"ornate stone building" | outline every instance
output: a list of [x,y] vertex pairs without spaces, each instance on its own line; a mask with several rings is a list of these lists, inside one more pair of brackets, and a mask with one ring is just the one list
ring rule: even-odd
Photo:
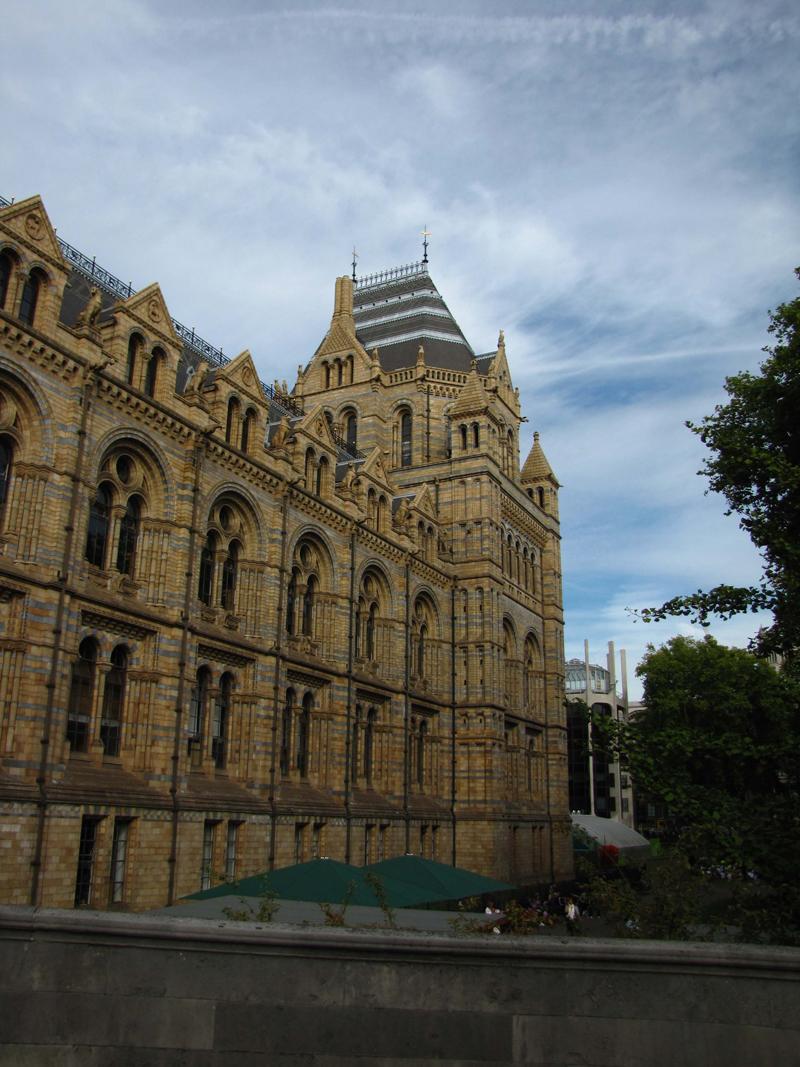
[[323,855],[361,863],[410,850],[517,881],[549,880],[570,873],[557,482],[537,440],[521,471],[517,449],[521,414],[501,335],[496,352],[475,356],[432,282],[426,262],[359,281],[338,278],[331,327],[292,387],[263,385],[248,351],[230,361],[171,318],[157,284],[135,292],[56,237],[41,201],[35,197],[0,210],[0,900],[53,906],[156,907],[212,882]]

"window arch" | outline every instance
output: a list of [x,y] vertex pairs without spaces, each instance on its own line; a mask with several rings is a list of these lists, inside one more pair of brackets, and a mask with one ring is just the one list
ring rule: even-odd
[[420,681],[435,675],[435,666],[432,653],[432,639],[436,632],[436,623],[434,609],[427,596],[421,595],[415,600],[411,629],[411,654],[412,674]]
[[114,487],[107,483],[101,482],[90,502],[87,529],[87,535],[84,556],[89,563],[101,569],[105,567],[109,540],[112,507],[114,496]]
[[537,494],[538,504],[541,509],[545,511],[545,493],[543,487],[537,487]]
[[225,441],[230,444],[234,443],[236,432],[238,427],[240,407],[239,400],[235,396],[231,396],[228,401],[226,418]]
[[214,533],[210,531],[201,550],[198,583],[198,599],[209,607],[212,601],[217,545],[218,539]]
[[34,322],[42,291],[47,286],[47,278],[40,269],[34,268],[27,277],[22,291],[18,316],[21,321],[32,326]]
[[467,444],[468,432],[466,424],[461,424],[459,428],[460,429],[461,443],[461,447],[462,451],[467,451]]
[[77,660],[72,664],[67,712],[66,738],[69,742],[73,752],[86,752],[88,748],[90,726],[95,683],[97,655],[97,642],[89,636],[80,643]]
[[5,309],[7,298],[17,261],[14,255],[7,248],[0,253],[0,309]]
[[100,728],[100,739],[106,756],[118,756],[120,749],[128,663],[128,652],[125,646],[120,645],[114,648],[110,656],[111,668],[106,674]]
[[0,519],[2,517],[10,487],[12,473],[14,452],[13,443],[11,439],[1,434],[0,439]]
[[128,384],[134,387],[140,359],[140,355],[144,347],[144,341],[140,334],[134,333],[129,338],[127,355],[126,378]]
[[310,493],[314,488],[316,465],[316,456],[313,448],[308,448],[305,457],[305,464],[304,471],[305,487]]
[[413,457],[413,424],[411,411],[408,409],[403,409],[400,414],[399,419],[400,467],[408,467],[412,465]]
[[196,674],[195,683],[191,691],[188,728],[188,745],[190,753],[194,751],[199,757],[202,746],[202,739],[209,693],[211,675],[208,667],[200,667]]
[[256,413],[252,408],[247,410],[242,423],[240,449],[245,452],[248,450],[256,420]]
[[371,707],[368,712],[364,730],[363,761],[363,775],[367,785],[371,784],[373,772],[375,737],[375,733],[378,714],[376,707]]
[[221,606],[228,612],[234,612],[236,587],[238,574],[238,564],[241,547],[238,541],[234,540],[229,543],[227,554],[223,563],[221,589]]
[[294,688],[289,688],[286,693],[286,697],[282,714],[281,725],[280,754],[280,770],[282,775],[288,775],[291,762],[292,723],[296,696]]
[[327,361],[323,363],[324,373],[325,388],[328,389],[331,387],[331,369],[330,365]]
[[329,463],[326,456],[321,456],[316,471],[316,495],[321,498],[327,494],[329,485]]
[[541,714],[543,710],[543,664],[540,646],[532,634],[525,639],[523,667],[523,705],[530,713]]
[[356,412],[352,410],[349,410],[344,413],[343,420],[343,432],[346,446],[349,452],[353,453],[357,450],[358,428],[358,420]]
[[316,576],[312,574],[306,579],[306,587],[303,599],[302,614],[302,632],[304,636],[310,637],[314,635],[314,631],[316,598],[319,586],[319,582]]
[[211,754],[213,762],[216,768],[221,769],[226,765],[229,725],[234,679],[231,673],[225,671],[220,680],[219,689],[214,704],[214,710],[212,724]]
[[382,493],[378,499],[377,506],[376,529],[380,532],[385,532],[387,525],[388,503],[386,496]]
[[309,769],[310,755],[311,717],[313,706],[313,694],[307,691],[303,698],[301,709],[298,717],[297,732],[296,763],[296,768],[301,777],[307,777]]
[[142,503],[141,498],[137,496],[131,496],[128,500],[120,523],[116,565],[118,572],[129,575],[133,575],[135,566],[136,552],[140,530]]
[[472,440],[473,448],[478,449],[480,445],[480,428],[478,423],[474,422],[472,425]]
[[330,588],[331,576],[330,559],[323,545],[313,535],[305,534],[296,544],[292,558],[292,567],[287,592],[286,631],[291,636],[316,639],[322,631],[322,611],[324,604],[320,598],[323,590]]
[[503,646],[502,650],[503,672],[502,676],[503,682],[503,695],[507,706],[512,706],[515,702],[516,691],[515,680],[516,650],[516,636],[509,620],[504,618],[503,625]]
[[143,388],[143,392],[150,397],[155,397],[158,373],[161,362],[166,358],[165,354],[161,348],[157,347],[152,350],[147,361]]

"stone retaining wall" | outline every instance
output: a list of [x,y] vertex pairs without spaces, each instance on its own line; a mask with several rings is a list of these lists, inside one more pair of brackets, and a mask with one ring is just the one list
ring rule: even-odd
[[764,1064],[774,1067],[800,1063],[800,951],[740,946],[545,938],[460,939],[389,932],[308,928],[5,907],[0,908],[0,1067],[254,1067],[258,1065],[323,1065],[329,1067],[458,1064],[470,1067],[521,1064],[608,1067],[729,1067]]

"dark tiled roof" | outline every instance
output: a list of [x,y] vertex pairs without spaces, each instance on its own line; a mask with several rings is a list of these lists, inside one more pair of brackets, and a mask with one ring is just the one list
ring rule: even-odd
[[415,365],[420,344],[424,346],[427,364],[454,370],[468,370],[473,356],[473,351],[425,268],[413,274],[389,278],[376,284],[357,287],[354,294],[354,317],[358,339],[369,352],[378,347],[381,365],[384,370],[392,370]]

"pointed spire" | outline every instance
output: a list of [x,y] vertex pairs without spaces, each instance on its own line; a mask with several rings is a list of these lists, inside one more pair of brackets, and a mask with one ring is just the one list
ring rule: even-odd
[[522,469],[521,480],[522,484],[550,479],[557,487],[559,484],[542,449],[538,431],[534,433],[533,445]]

